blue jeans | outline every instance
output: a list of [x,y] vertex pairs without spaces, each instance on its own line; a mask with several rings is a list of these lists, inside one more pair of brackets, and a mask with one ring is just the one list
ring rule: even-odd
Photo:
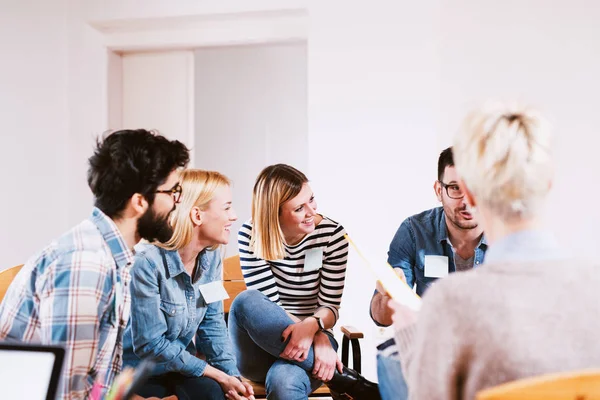
[[169,373],[150,377],[145,384],[135,392],[143,398],[156,397],[161,398],[176,395],[179,400],[192,400],[200,398],[207,400],[226,400],[225,395],[220,385],[214,380],[210,378],[202,376],[198,377],[187,377],[179,373],[173,372]]
[[[231,306],[228,323],[229,331],[237,361],[238,369],[244,377],[256,382],[265,382],[268,400],[306,400],[309,394],[322,385],[321,381],[311,378],[314,361],[314,351],[311,347],[307,359],[301,362],[287,360],[279,358],[287,343],[282,341],[282,333],[290,325],[294,323],[283,308],[272,302],[263,294],[255,290],[246,290],[236,297]],[[334,338],[330,336],[331,343],[336,352],[338,345]]]
[[396,356],[390,356],[386,357],[378,353],[377,358],[377,369],[379,385],[379,389],[382,400],[403,400],[408,399],[408,388],[402,371],[400,359]]

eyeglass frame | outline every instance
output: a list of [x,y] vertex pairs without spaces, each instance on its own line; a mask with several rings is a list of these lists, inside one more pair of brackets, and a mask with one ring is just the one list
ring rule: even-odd
[[442,187],[443,188],[444,188],[448,197],[455,200],[463,199],[465,196],[464,190],[461,189],[462,193],[463,193],[462,196],[458,197],[454,197],[450,196],[448,189],[449,186],[456,186],[461,187],[456,183],[447,184],[443,182],[438,180],[438,181]]
[[180,203],[182,194],[182,187],[180,183],[178,182],[177,184],[170,189],[164,190],[156,190],[155,193],[157,193],[170,194],[175,202],[176,203]]

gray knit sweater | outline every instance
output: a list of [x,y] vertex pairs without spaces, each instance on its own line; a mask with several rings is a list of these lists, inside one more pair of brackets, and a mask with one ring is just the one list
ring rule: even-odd
[[483,268],[452,275],[434,284],[425,295],[417,324],[397,332],[396,337],[411,399],[473,399],[478,391],[509,381],[540,374],[573,370],[600,366],[600,266],[577,260],[562,260],[545,262],[502,264],[488,264]]

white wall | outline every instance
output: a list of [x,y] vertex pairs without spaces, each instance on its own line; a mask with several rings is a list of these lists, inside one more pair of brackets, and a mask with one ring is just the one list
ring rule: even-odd
[[0,53],[2,57],[0,64],[0,113],[1,129],[0,164],[2,192],[0,203],[0,270],[22,263],[58,235],[69,227],[68,209],[69,195],[67,191],[67,140],[68,128],[67,85],[66,1],[48,2],[44,0],[9,0],[2,2],[0,16]]
[[143,128],[148,129],[155,129],[171,139],[177,139],[189,146],[193,146],[193,98],[194,94],[193,57],[193,51],[172,51],[168,52],[124,54],[122,60],[122,128],[131,129]]
[[600,23],[600,2],[580,0],[572,2],[536,0],[521,1],[513,0],[503,2],[501,7],[490,7],[484,2],[473,0],[445,2],[440,30],[451,34],[441,36],[440,52],[442,71],[440,127],[449,127],[438,132],[445,142],[449,142],[466,111],[490,96],[506,99],[517,99],[542,110],[550,117],[555,129],[556,178],[548,211],[548,222],[566,248],[581,257],[593,257],[590,252],[600,237],[596,228],[600,223],[600,210],[597,206],[597,200],[600,196],[600,161],[597,154],[600,144],[596,116],[600,107]]
[[93,204],[93,198],[86,182],[87,161],[94,149],[95,140],[112,126],[108,123],[116,123],[120,121],[109,114],[108,102],[109,96],[114,97],[115,82],[108,82],[108,66],[114,67],[115,61],[113,56],[102,46],[102,37],[97,31],[89,26],[88,20],[82,17],[79,7],[84,5],[80,2],[73,0],[69,2],[67,27],[68,64],[67,69],[69,82],[68,89],[68,101],[69,121],[68,141],[69,145],[68,160],[69,173],[68,177],[69,195],[68,207],[70,224],[75,224],[80,220],[87,217]]
[[[433,205],[435,200],[431,187],[436,176],[437,136],[436,117],[439,94],[439,63],[435,45],[436,35],[433,2],[411,2],[379,1],[378,6],[338,1],[323,2],[315,1],[310,4],[311,27],[309,39],[309,168],[322,211],[342,223],[363,252],[376,255],[379,261],[385,262],[387,249],[395,231],[404,217]],[[374,279],[355,254],[351,253],[340,323],[354,325],[365,331],[363,369],[368,377],[375,378],[375,359],[376,329],[369,316],[369,302],[374,289]]]
[[267,165],[283,162],[305,171],[308,163],[307,114],[307,74],[306,45],[303,43],[212,48],[195,50],[195,125],[196,129],[195,146],[195,167],[203,169],[216,170],[226,174],[233,182],[233,204],[239,218],[233,227],[230,243],[227,247],[226,255],[238,254],[236,232],[251,215],[251,196],[254,182],[259,172]]

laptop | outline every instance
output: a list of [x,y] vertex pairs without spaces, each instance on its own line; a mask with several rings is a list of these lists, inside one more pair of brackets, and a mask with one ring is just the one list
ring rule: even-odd
[[65,351],[62,347],[16,343],[10,343],[2,342],[0,346],[0,389],[3,398],[12,399],[45,400],[54,400],[60,380]]

